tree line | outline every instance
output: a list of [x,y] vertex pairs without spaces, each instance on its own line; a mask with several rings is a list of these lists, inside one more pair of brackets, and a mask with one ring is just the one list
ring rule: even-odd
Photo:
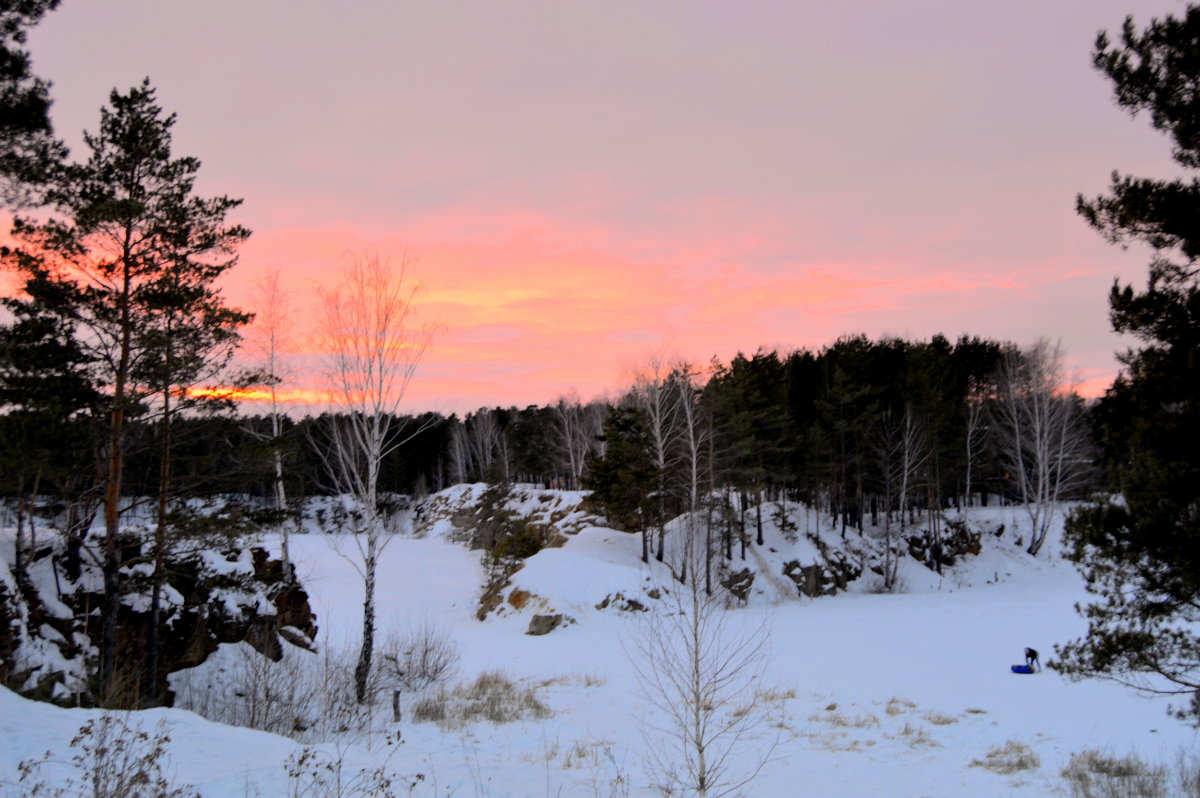
[[[908,499],[944,508],[1024,498],[1003,431],[1020,423],[998,415],[1028,397],[1045,397],[1071,411],[1074,433],[1086,432],[1087,404],[1052,380],[1038,387],[1015,384],[1003,368],[1017,364],[1017,380],[1033,379],[1021,370],[1062,367],[1037,361],[1055,354],[1045,341],[1023,351],[1016,344],[964,337],[953,343],[938,335],[928,342],[847,337],[818,351],[763,351],[709,364],[705,373],[682,361],[653,364],[615,399],[584,402],[574,395],[543,406],[481,408],[462,417],[432,413],[395,416],[396,434],[407,440],[381,460],[380,484],[389,492],[418,497],[461,482],[506,481],[576,489],[599,482],[602,470],[636,471],[644,459],[654,470],[664,514],[685,512],[708,487],[818,503],[844,527],[858,530],[900,501],[895,496],[904,473],[909,474]],[[282,414],[276,434],[272,416],[245,404],[237,415],[213,401],[173,419],[170,480],[190,496],[242,495],[265,500],[274,496],[274,454],[283,457],[285,494],[292,497],[337,494],[321,458],[335,419],[352,414],[332,412],[298,418]],[[0,418],[0,440],[17,467],[0,472],[0,493],[12,498],[37,495],[66,504],[95,496],[96,457],[79,456],[102,447],[95,418],[38,406],[18,362],[30,354],[19,323],[0,329],[0,383],[7,411]],[[121,492],[128,497],[157,497],[163,488],[159,414],[146,405],[129,421]],[[1063,498],[1078,497],[1087,487],[1073,478]],[[618,521],[627,515],[613,504]],[[33,423],[25,414],[42,413]]]
[[1010,343],[964,336],[954,343],[939,335],[927,341],[845,337],[817,352],[803,350],[785,354],[764,350],[712,365],[705,376],[684,361],[652,360],[613,407],[606,422],[603,452],[592,455],[585,484],[593,489],[592,499],[620,524],[643,531],[643,557],[664,558],[665,522],[681,513],[701,511],[725,520],[720,548],[728,560],[736,543],[744,554],[750,530],[755,544],[763,544],[763,501],[785,498],[813,507],[840,532],[882,531],[889,551],[905,528],[918,525],[939,547],[942,510],[995,501],[1021,502],[1035,514],[1029,552],[1036,555],[1045,539],[1052,511],[1059,499],[1079,498],[1096,485],[1086,403],[1064,385],[1061,351],[1044,340],[1024,349]]

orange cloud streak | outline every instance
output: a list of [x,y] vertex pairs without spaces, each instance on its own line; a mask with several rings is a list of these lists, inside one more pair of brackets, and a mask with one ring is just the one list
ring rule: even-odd
[[[272,400],[271,392],[264,388],[242,388],[230,386],[191,387],[187,391],[188,397],[230,399],[238,402],[255,403],[264,403]],[[338,402],[337,396],[331,391],[300,387],[283,387],[275,389],[275,401],[284,404],[323,405]]]
[[[312,320],[320,316],[315,285],[331,286],[346,252],[377,253],[412,262],[408,273],[424,283],[416,299],[421,319],[442,325],[409,390],[409,406],[466,412],[481,404],[544,403],[575,386],[585,398],[615,386],[626,368],[656,351],[669,350],[700,364],[761,346],[818,348],[844,333],[925,337],[940,331],[953,338],[964,333],[1017,340],[1058,332],[1040,325],[1055,317],[1026,310],[1030,298],[1079,293],[1081,285],[1111,280],[1096,275],[1103,269],[1081,258],[1021,265],[925,263],[921,252],[904,252],[888,259],[841,252],[830,242],[810,244],[772,214],[712,200],[669,210],[694,222],[691,227],[668,214],[670,225],[658,239],[652,231],[628,232],[526,212],[467,207],[428,213],[397,232],[286,230],[263,230],[247,244],[228,288],[235,304],[249,305],[249,285],[257,274],[277,267],[294,296],[297,345],[293,357],[303,365],[315,365]],[[329,399],[313,369],[295,368],[294,393],[296,404],[319,404]],[[1107,363],[1094,358],[1083,364],[1091,377],[1087,389],[1098,393],[1110,379]],[[1100,292],[1096,315],[1105,314]]]

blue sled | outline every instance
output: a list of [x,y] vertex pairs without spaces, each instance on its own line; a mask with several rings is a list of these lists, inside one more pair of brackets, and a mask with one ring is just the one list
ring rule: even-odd
[[1031,674],[1035,671],[1028,665],[1023,664],[1019,665],[1015,664],[1011,666],[1012,673],[1025,674]]

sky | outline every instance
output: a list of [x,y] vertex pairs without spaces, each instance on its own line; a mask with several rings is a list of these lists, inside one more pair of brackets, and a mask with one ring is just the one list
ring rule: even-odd
[[421,318],[440,326],[407,395],[407,409],[464,413],[485,405],[545,404],[574,389],[584,399],[619,389],[632,369],[659,354],[703,364],[760,348],[819,348],[846,334],[956,337],[966,334],[1028,343],[1041,336],[1061,340],[1084,393],[1099,394],[1117,372],[1115,352],[1132,344],[1109,331],[1107,295],[1114,279],[1144,285],[1148,252],[1108,245],[1075,214],[1075,196],[1103,193],[1113,170],[1163,178],[1177,175],[1165,137],[1113,105],[1109,83],[1090,66],[1096,32],[1185,10],[1178,0],[1011,0],[1005,3],[869,0],[849,3],[695,0],[446,0],[330,3],[311,0],[102,0],[64,0],[29,36],[35,71],[52,82],[54,126],[76,153],[111,91],[152,79],[163,107],[178,114],[174,151],[202,159],[198,192],[244,198],[231,218],[255,231],[224,284],[230,302],[252,311],[260,304],[256,283],[277,270],[294,312],[293,385],[316,386],[308,322],[319,314],[318,286],[333,287],[347,256],[376,256],[407,264]]

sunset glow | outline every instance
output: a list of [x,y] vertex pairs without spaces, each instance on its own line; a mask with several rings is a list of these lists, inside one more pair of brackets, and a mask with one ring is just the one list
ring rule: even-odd
[[273,398],[278,403],[288,405],[306,405],[318,407],[339,402],[334,392],[308,388],[292,387],[277,388],[273,397],[271,391],[265,388],[241,388],[230,386],[191,387],[187,392],[188,397],[229,399],[242,403],[254,404],[271,402]]
[[[930,0],[899,8],[882,0],[819,8],[773,0],[748,8],[705,0],[682,7],[635,3],[558,4],[527,0],[479,6],[362,4],[336,11],[324,4],[216,0],[183,12],[173,5],[119,0],[106,4],[65,3],[30,35],[36,68],[53,84],[55,124],[75,150],[109,89],[153,77],[165,108],[178,113],[176,148],[204,160],[199,191],[245,198],[233,219],[255,230],[225,284],[231,303],[255,311],[254,282],[275,269],[291,298],[293,330],[280,402],[325,405],[314,320],[320,316],[318,287],[331,288],[347,252],[410,262],[421,322],[441,325],[409,390],[409,409],[465,413],[482,405],[546,403],[574,388],[586,399],[616,389],[631,366],[665,351],[700,365],[759,349],[819,348],[848,333],[921,339],[968,334],[1027,343],[1040,336],[1061,339],[1084,394],[1101,394],[1118,369],[1114,354],[1129,345],[1109,331],[1106,297],[1114,279],[1142,284],[1147,252],[1110,247],[1076,218],[1074,195],[1102,192],[1112,169],[1159,176],[1174,175],[1165,140],[1114,108],[1105,82],[1090,70],[1089,52],[1097,30],[1118,28],[1130,8],[1127,0],[1016,1],[1001,8]],[[262,388],[234,392],[252,407],[268,398]],[[1168,0],[1152,0],[1138,17],[1172,10]],[[142,32],[171,29],[170,46]],[[314,60],[310,43],[320,40],[329,52]],[[248,346],[241,365],[255,366]]]

